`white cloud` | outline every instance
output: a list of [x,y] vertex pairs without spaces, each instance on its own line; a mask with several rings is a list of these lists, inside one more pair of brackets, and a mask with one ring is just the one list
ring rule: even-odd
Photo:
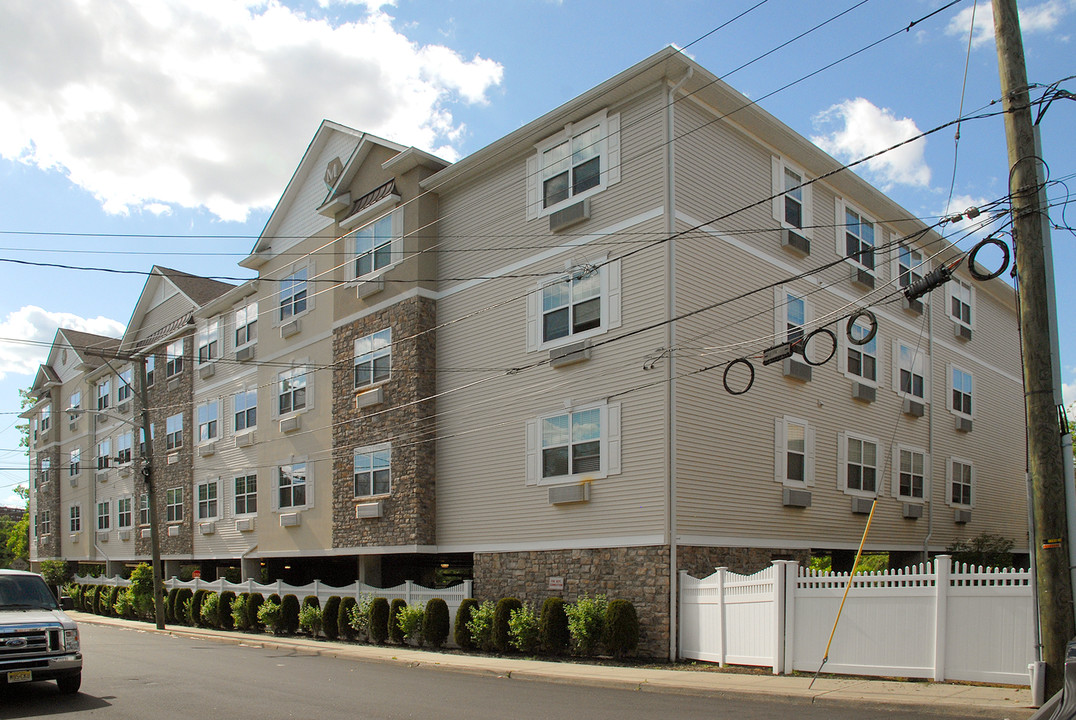
[[[972,23],[972,15],[974,10],[974,30],[972,34],[972,47],[977,48],[994,43],[994,29],[992,5],[986,1],[974,6],[965,7],[950,20],[945,31],[947,35],[963,38],[965,43]],[[1019,17],[1022,35],[1051,32],[1064,17],[1076,7],[1076,3],[1072,0],[1048,0],[1033,7],[1023,7],[1019,9]]]
[[[8,373],[34,375],[39,365],[47,359],[49,348],[57,330],[62,327],[105,336],[120,337],[125,328],[124,324],[102,316],[87,319],[71,313],[60,313],[50,312],[35,306],[26,306],[10,313],[0,324],[0,380],[4,379]],[[33,344],[18,341],[32,341]]]
[[272,206],[286,183],[301,151],[323,117],[424,149],[447,147],[453,157],[464,129],[451,113],[452,104],[485,102],[487,90],[501,82],[503,66],[479,56],[466,60],[447,47],[415,44],[392,27],[392,18],[379,8],[392,3],[360,0],[368,12],[360,20],[337,24],[290,9],[276,0],[217,0],[211,3],[190,3],[183,0],[18,0],[0,3],[0,61],[6,79],[0,86],[0,157],[64,172],[71,181],[94,194],[108,212],[125,213],[144,208],[158,213],[157,204],[206,209],[225,220],[243,220],[251,209]]
[[[817,129],[824,130],[830,127],[836,128],[826,135],[812,136],[811,140],[820,147],[843,161],[853,161],[887,148],[921,133],[912,118],[897,118],[888,108],[879,108],[863,97],[837,103],[812,119]],[[926,139],[920,139],[867,161],[866,166],[885,191],[898,184],[920,187],[929,186],[931,171],[924,158]]]

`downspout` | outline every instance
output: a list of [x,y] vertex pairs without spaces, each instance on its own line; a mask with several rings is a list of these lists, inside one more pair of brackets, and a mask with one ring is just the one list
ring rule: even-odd
[[[668,314],[666,327],[667,367],[666,397],[667,419],[667,483],[666,494],[668,540],[670,556],[669,565],[669,660],[676,661],[678,651],[678,574],[677,557],[675,432],[675,395],[673,386],[675,357],[673,352],[675,333],[672,320],[675,316],[675,243],[670,240],[666,245],[666,265],[668,275],[666,305]],[[675,94],[693,74],[693,68],[689,66],[682,78],[667,90],[666,113],[666,168],[665,211],[667,237],[671,238],[676,230],[674,160],[674,110]]]
[[933,512],[935,492],[934,471],[934,455],[933,451],[934,439],[934,415],[936,408],[934,387],[935,383],[934,362],[933,303],[930,297],[926,303],[928,343],[928,355],[930,362],[929,404],[930,408],[928,415],[928,439],[927,450],[930,461],[931,480],[927,508],[927,532],[923,542],[923,564],[929,563],[929,543],[933,534]]

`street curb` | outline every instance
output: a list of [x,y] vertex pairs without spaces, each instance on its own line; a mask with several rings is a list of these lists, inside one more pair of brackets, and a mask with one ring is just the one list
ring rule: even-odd
[[[437,670],[504,679],[707,697],[726,700],[749,701],[761,697],[793,706],[850,707],[879,712],[916,711],[926,717],[958,712],[964,717],[1026,720],[1036,711],[1011,699],[993,701],[966,697],[956,690],[965,686],[943,685],[955,689],[951,697],[916,697],[903,694],[898,697],[870,696],[892,686],[915,688],[926,684],[862,680],[847,683],[844,688],[808,690],[764,684],[782,680],[780,676],[751,675],[752,688],[721,687],[719,683],[742,682],[745,676],[677,670],[645,670],[650,677],[617,677],[618,668],[581,664],[479,656],[468,662],[468,656],[442,655],[454,662],[439,662],[437,652],[410,648],[344,644],[332,641],[282,638],[177,626],[160,630],[148,623],[74,612],[72,616],[77,622],[218,643],[297,652],[307,655]],[[634,668],[624,668],[622,672],[639,675]],[[527,667],[540,662],[549,667]],[[1013,689],[1013,693],[1029,691]]]

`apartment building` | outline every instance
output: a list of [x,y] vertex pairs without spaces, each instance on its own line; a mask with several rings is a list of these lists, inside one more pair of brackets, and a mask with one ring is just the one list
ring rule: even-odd
[[[139,337],[158,337],[157,373],[181,335],[186,368],[178,395],[151,399],[158,434],[182,412],[182,449],[164,447],[176,479],[157,483],[168,524],[179,528],[167,560],[289,579],[390,585],[406,579],[430,582],[450,571],[473,576],[478,597],[515,596],[528,601],[598,592],[633,600],[643,621],[646,653],[675,654],[676,573],[709,574],[717,566],[752,572],[776,559],[855,550],[874,500],[878,503],[866,548],[913,560],[985,531],[1002,535],[1027,552],[1021,376],[1013,289],[1000,280],[977,282],[961,266],[953,280],[915,302],[902,299],[901,288],[962,252],[857,176],[684,55],[668,48],[456,163],[327,121],[322,123],[249,257],[240,262],[258,277],[235,288],[218,283],[167,316],[185,323],[165,333],[136,314]],[[55,517],[70,505],[63,485],[33,494],[32,512],[50,512],[50,532],[39,532],[32,556],[115,562],[147,556],[140,544],[122,556],[55,538]],[[40,424],[56,378],[82,383],[89,398],[112,367],[64,371],[54,359],[62,335],[34,385],[38,403],[26,413]],[[808,339],[807,351],[764,365],[765,349]],[[44,439],[33,447],[32,462],[64,460]],[[130,327],[119,349],[139,349]]]

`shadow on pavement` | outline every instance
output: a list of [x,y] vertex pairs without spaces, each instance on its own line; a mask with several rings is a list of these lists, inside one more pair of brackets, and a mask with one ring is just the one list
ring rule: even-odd
[[29,718],[96,710],[112,706],[108,697],[96,697],[83,693],[72,695],[61,694],[54,682],[34,682],[16,685],[0,685],[0,716],[3,720],[23,718]]

